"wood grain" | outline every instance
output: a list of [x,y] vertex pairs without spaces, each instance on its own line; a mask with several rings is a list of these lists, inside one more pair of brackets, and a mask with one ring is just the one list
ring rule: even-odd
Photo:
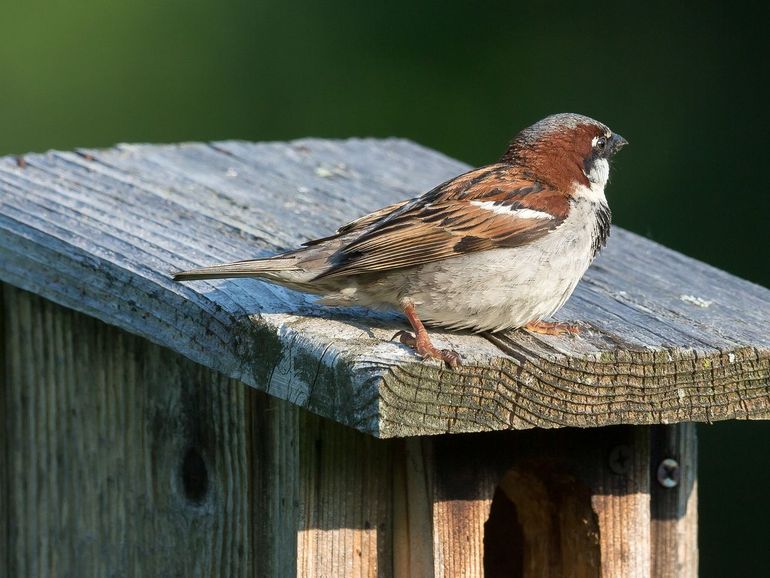
[[584,330],[580,338],[533,336],[520,331],[487,337],[434,332],[437,345],[458,350],[466,363],[460,371],[450,372],[436,363],[418,361],[408,349],[388,339],[405,325],[399,315],[323,308],[308,296],[251,279],[174,284],[170,272],[208,264],[267,255],[329,233],[342,223],[384,205],[419,194],[468,167],[403,139],[330,141],[307,139],[288,143],[221,142],[174,145],[121,145],[113,149],[26,155],[24,168],[9,158],[0,159],[0,279],[169,348],[198,363],[330,419],[380,437],[565,426],[593,427],[615,424],[653,424],[770,418],[770,292],[615,227],[608,245],[558,318],[579,322]]
[[[652,578],[697,578],[698,574],[697,456],[696,424],[686,423],[667,426],[657,426],[653,429],[651,452],[651,475],[652,519],[651,530]],[[660,484],[658,471],[663,461],[672,458],[679,466],[671,475],[677,484],[671,488]]]
[[[423,557],[433,563],[432,573],[427,570],[395,573],[400,576],[438,576],[546,578],[649,578],[674,575],[683,568],[687,577],[697,555],[696,526],[651,487],[657,433],[643,425],[579,430],[508,432],[434,436],[410,442],[419,444],[419,466],[413,469],[425,502],[432,505],[432,528],[418,534],[418,541],[432,534],[433,555]],[[692,483],[681,487],[681,501],[694,504]],[[670,526],[658,526],[658,520],[670,522]],[[677,562],[686,559],[689,567]]]
[[[440,578],[475,578],[484,576],[485,544],[485,527],[490,515],[492,501],[496,486],[500,483],[499,462],[486,465],[481,457],[486,455],[484,451],[476,452],[466,439],[443,436],[439,438],[434,437],[423,440],[424,454],[429,457],[429,465],[432,505],[433,547],[435,563],[435,577]],[[479,435],[474,441],[480,447],[485,446],[485,439]]]
[[[555,578],[559,576],[657,578],[697,576],[695,440],[693,424],[444,435],[380,441],[250,388],[127,333],[7,285],[2,285],[2,381],[0,406],[3,437],[0,494],[4,523],[0,573],[9,576],[207,576],[435,576]],[[673,488],[656,482],[656,469],[663,459],[675,459],[680,466]]]
[[652,557],[650,534],[651,504],[650,491],[650,453],[648,428],[620,429],[613,438],[611,448],[606,454],[607,462],[594,469],[592,505],[598,517],[601,559],[601,578],[650,578]]
[[380,440],[313,415],[297,406],[255,390],[135,336],[1,283],[3,325],[0,385],[1,513],[0,576],[72,577],[327,576],[382,577],[393,576],[391,440]]
[[342,576],[354,578],[372,578],[392,576],[391,554],[392,548],[390,462],[390,446],[382,441],[303,412],[297,432],[301,468],[299,474],[301,512],[297,542],[297,576]]
[[393,563],[394,576],[401,578],[433,578],[436,565],[433,548],[434,544],[433,491],[432,483],[433,465],[430,455],[431,444],[418,438],[394,441],[393,481]]
[[2,377],[5,402],[0,420],[5,434],[7,468],[0,477],[0,493],[6,498],[8,531],[0,566],[2,576],[176,576],[247,575],[253,562],[248,473],[245,398],[260,394],[164,349],[25,292],[4,285],[3,300],[5,370]]

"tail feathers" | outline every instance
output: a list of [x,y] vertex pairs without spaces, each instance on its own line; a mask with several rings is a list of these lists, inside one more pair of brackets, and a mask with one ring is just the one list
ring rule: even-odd
[[296,258],[281,258],[263,259],[243,261],[206,267],[182,272],[178,272],[173,275],[173,279],[177,281],[186,281],[206,279],[232,278],[239,277],[273,277],[272,273],[279,272],[300,271],[296,263]]

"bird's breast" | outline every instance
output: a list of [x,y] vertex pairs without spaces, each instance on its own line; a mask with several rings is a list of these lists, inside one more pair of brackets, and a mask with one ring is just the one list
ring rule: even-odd
[[[608,217],[603,216],[607,204],[593,202],[587,199],[577,199],[568,217],[560,226],[543,237],[523,246],[472,253],[443,261],[427,264],[415,269],[408,285],[408,291],[422,317],[432,324],[453,328],[491,331],[517,327],[550,316],[558,310],[572,293],[594,257],[598,245],[603,244],[604,229],[609,229]],[[606,218],[606,227],[602,224]]]

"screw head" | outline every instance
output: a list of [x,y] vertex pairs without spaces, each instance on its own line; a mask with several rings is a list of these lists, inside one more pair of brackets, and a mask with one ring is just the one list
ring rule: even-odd
[[659,463],[656,474],[658,483],[665,488],[674,488],[680,484],[681,470],[678,462],[672,458],[666,458]]
[[617,445],[611,451],[609,457],[609,466],[612,472],[616,474],[627,474],[631,468],[632,458],[632,449],[627,445]]

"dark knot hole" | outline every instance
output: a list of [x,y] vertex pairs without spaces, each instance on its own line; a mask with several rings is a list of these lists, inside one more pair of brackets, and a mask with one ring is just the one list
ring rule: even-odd
[[184,493],[187,499],[195,503],[199,503],[203,501],[208,491],[209,484],[208,475],[206,464],[203,458],[195,448],[189,448],[185,454],[181,466],[181,477]]

